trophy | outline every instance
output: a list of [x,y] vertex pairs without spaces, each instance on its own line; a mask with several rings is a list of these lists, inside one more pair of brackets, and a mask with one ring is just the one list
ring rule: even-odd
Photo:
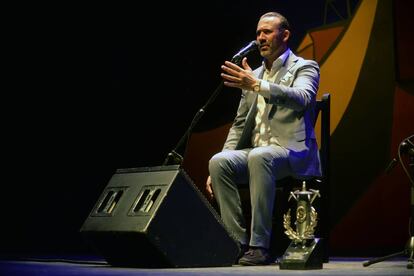
[[319,191],[311,189],[307,190],[305,181],[303,180],[302,189],[291,192],[288,201],[292,199],[296,200],[297,205],[296,214],[296,220],[294,224],[296,225],[296,231],[292,228],[290,210],[284,215],[284,228],[286,229],[285,234],[292,240],[289,246],[286,250],[280,261],[279,269],[321,269],[323,263],[321,243],[319,238],[315,238],[314,231],[317,224],[317,213],[312,204],[315,199],[320,196]]

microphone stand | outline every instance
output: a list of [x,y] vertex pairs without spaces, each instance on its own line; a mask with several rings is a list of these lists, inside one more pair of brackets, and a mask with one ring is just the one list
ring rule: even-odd
[[[411,135],[400,143],[398,150],[398,158],[409,180],[411,188],[411,205],[411,216],[409,222],[409,233],[410,237],[405,247],[402,251],[385,256],[372,259],[363,263],[363,266],[366,267],[372,264],[380,262],[394,257],[407,255],[408,257],[407,269],[414,269],[414,180],[414,143],[409,140],[414,137],[414,135]],[[401,156],[401,152],[408,154],[409,162],[409,172],[405,167],[402,161]],[[396,164],[395,157],[391,162],[386,171],[389,171]]]
[[[205,104],[200,108],[193,118],[189,126],[179,141],[171,152],[169,152],[162,165],[164,166],[171,165],[182,165],[184,157],[178,153],[179,148],[183,147],[184,142],[189,140],[192,131],[195,126],[204,114],[209,105],[213,102],[221,91],[224,85],[224,81],[222,79],[221,81]],[[230,61],[240,66],[240,63],[243,58],[249,52],[246,52],[245,55],[236,54]],[[184,151],[185,153],[185,148]]]
[[163,166],[170,165],[181,165],[183,161],[183,156],[178,153],[178,149],[183,146],[184,142],[189,139],[190,136],[193,129],[200,119],[204,114],[208,106],[213,102],[220,92],[222,90],[224,83],[225,82],[221,81],[205,104],[201,107],[195,115],[189,126],[179,141],[171,152],[169,152],[163,163]]

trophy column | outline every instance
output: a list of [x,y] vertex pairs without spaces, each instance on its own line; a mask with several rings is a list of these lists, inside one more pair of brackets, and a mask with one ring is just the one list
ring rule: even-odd
[[305,181],[303,180],[302,189],[291,192],[288,200],[295,199],[297,203],[296,215],[296,219],[295,223],[296,227],[296,231],[292,229],[291,224],[290,208],[284,216],[284,226],[286,230],[285,233],[292,241],[282,257],[279,264],[280,269],[321,269],[323,266],[323,253],[320,239],[314,237],[314,230],[317,224],[317,213],[312,204],[316,197],[320,197],[319,191],[311,189],[307,190]]

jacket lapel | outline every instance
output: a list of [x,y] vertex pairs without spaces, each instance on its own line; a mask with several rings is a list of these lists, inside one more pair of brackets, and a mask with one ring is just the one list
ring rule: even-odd
[[279,71],[274,83],[279,84],[281,80],[291,68],[295,65],[299,58],[290,51],[289,55],[284,64]]
[[[289,49],[289,55],[284,64],[280,69],[277,75],[274,83],[279,84],[280,84],[281,80],[292,67],[297,63],[298,59],[299,58],[295,55]],[[270,120],[273,116],[275,113],[277,109],[277,105],[273,104],[271,107],[270,111],[268,113],[268,119]]]

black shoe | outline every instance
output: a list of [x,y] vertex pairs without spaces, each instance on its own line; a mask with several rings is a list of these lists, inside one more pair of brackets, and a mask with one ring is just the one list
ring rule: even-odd
[[269,265],[271,262],[271,258],[269,253],[267,249],[258,247],[254,248],[250,248],[244,255],[244,256],[239,259],[239,264],[242,265],[248,266],[265,265]]
[[240,251],[237,257],[236,263],[238,263],[239,259],[244,256],[244,254],[248,251],[249,247],[247,244],[239,244],[239,247]]

